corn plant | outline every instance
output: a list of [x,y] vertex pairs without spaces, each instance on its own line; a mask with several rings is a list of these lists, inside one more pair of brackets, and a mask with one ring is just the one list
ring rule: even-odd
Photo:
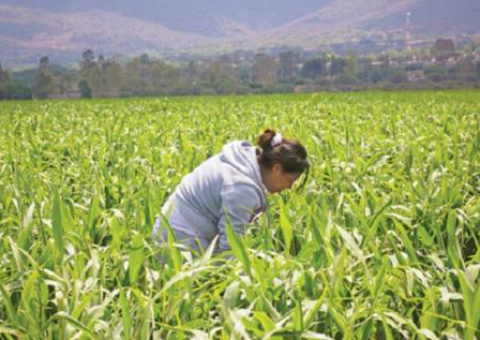
[[[77,101],[43,101],[0,103],[0,339],[450,339],[480,340],[480,250],[480,97],[478,91],[448,92],[372,93],[173,98]],[[306,188],[269,197],[270,210],[248,228],[244,237],[227,228],[232,256],[214,255],[213,246],[194,256],[176,242],[173,234],[164,249],[159,249],[150,234],[161,207],[183,176],[221,149],[226,142],[238,139],[252,140],[267,126],[304,143],[313,167]],[[166,261],[158,260],[162,251]]]

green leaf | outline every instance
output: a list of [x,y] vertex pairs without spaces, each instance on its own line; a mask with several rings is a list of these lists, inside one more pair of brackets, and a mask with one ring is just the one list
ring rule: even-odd
[[55,240],[57,259],[57,263],[61,263],[64,253],[64,241],[63,243],[64,232],[62,222],[62,214],[61,203],[59,195],[57,191],[55,191],[54,196],[52,212],[52,223],[54,240]]
[[123,324],[123,337],[125,340],[129,340],[131,339],[132,325],[132,311],[130,307],[129,302],[126,297],[124,290],[125,289],[120,289],[119,293],[120,299],[121,308]]
[[129,280],[132,285],[136,282],[143,264],[144,259],[145,257],[144,253],[143,240],[143,236],[140,234],[136,234],[131,242],[131,248],[129,256]]
[[292,226],[285,210],[285,206],[281,205],[279,209],[280,211],[280,217],[279,219],[282,232],[285,244],[285,254],[288,256],[290,253],[291,244],[293,233]]
[[96,340],[100,339],[99,337],[94,334],[91,330],[82,323],[69,315],[65,312],[58,312],[54,317],[58,319],[62,319],[66,321],[76,328],[82,331],[87,337],[91,339]]
[[18,330],[23,330],[23,329],[22,325],[21,325],[16,311],[12,304],[12,303],[11,299],[4,286],[2,281],[0,279],[0,292],[3,298],[3,303],[5,304],[7,315],[9,319]]
[[238,235],[233,229],[229,220],[227,218],[226,230],[227,240],[231,247],[233,252],[241,262],[247,274],[253,279],[251,268],[251,264],[250,259],[247,252],[247,249],[242,240]]
[[18,236],[17,241],[18,246],[24,250],[28,250],[30,247],[32,230],[31,223],[33,216],[33,215],[35,208],[35,203],[33,202],[30,206],[23,220],[20,232]]

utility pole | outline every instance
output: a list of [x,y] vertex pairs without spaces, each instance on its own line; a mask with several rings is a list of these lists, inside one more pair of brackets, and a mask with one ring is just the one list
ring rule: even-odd
[[407,12],[406,17],[405,37],[405,48],[408,50],[412,49],[411,48],[411,43],[410,38],[411,40],[410,31],[410,22],[411,12]]

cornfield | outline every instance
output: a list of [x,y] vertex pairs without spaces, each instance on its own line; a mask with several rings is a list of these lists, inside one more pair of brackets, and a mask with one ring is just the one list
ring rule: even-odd
[[[453,92],[371,93],[139,99],[117,100],[16,102],[0,104],[0,339],[458,339],[467,340],[480,339],[480,96],[477,90]],[[254,142],[256,136],[268,126],[298,140],[307,148],[312,168],[306,187],[270,196],[270,210],[246,230],[244,237],[228,232],[234,258],[213,257],[211,249],[196,258],[171,242],[166,266],[161,266],[151,232],[161,206],[185,174],[219,150],[228,141],[244,139]]]

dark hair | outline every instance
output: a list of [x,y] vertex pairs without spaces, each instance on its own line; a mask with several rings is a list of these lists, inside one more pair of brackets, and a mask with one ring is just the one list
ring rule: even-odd
[[281,142],[272,147],[272,141],[277,133],[271,129],[266,129],[257,139],[257,144],[261,149],[261,153],[258,160],[260,165],[270,168],[276,163],[280,163],[284,171],[292,173],[302,173],[306,170],[308,175],[309,165],[306,149],[296,140],[287,138],[282,138]]

